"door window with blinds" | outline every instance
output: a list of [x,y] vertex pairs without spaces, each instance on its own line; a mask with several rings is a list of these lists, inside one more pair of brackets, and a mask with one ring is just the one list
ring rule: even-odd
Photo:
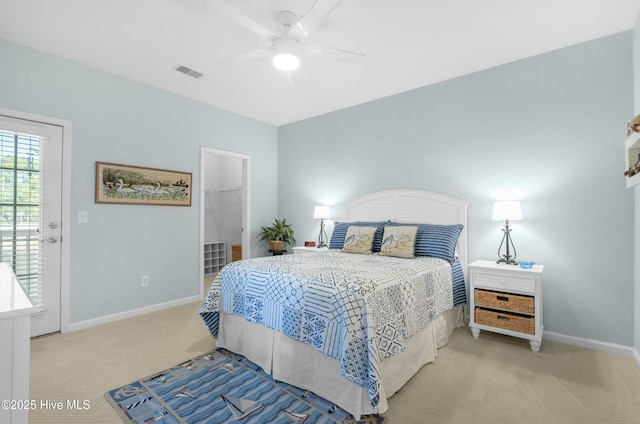
[[43,302],[39,277],[42,259],[40,245],[40,215],[41,183],[40,173],[41,163],[41,137],[0,130],[0,260],[11,265],[20,281],[36,305],[41,306]]
[[59,331],[61,322],[62,207],[64,126],[47,122],[46,118],[33,115],[22,118],[0,114],[0,260],[10,265],[39,311],[31,316],[31,335],[35,336]]

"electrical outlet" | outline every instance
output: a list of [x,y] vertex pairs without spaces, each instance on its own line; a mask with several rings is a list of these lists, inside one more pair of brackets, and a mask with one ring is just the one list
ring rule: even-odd
[[143,276],[141,276],[141,287],[148,287],[149,285],[149,277],[145,275]]

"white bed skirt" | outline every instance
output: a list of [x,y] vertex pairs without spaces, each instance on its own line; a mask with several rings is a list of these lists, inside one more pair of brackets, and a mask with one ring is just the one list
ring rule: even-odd
[[380,402],[376,407],[370,406],[367,390],[352,384],[340,375],[340,362],[322,354],[309,345],[293,340],[285,335],[258,324],[248,322],[240,316],[220,312],[220,323],[216,345],[246,357],[272,375],[276,379],[313,392],[338,405],[352,414],[358,420],[363,414],[382,413],[388,409],[387,398],[395,393],[424,365],[435,360],[438,349],[447,343],[451,334],[456,327],[463,325],[462,314],[462,306],[442,314],[408,341],[404,352],[382,361],[382,385],[380,389]]

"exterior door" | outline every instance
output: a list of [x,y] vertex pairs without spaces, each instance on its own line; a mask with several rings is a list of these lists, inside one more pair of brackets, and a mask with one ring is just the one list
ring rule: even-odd
[[32,318],[32,336],[60,331],[61,321],[61,283],[62,151],[62,127],[26,120],[12,118],[0,115],[0,260],[11,265],[21,283],[39,310]]

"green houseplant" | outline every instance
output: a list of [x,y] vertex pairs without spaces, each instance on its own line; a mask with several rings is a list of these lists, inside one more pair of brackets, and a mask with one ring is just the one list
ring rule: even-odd
[[261,227],[261,230],[258,234],[259,240],[268,242],[269,248],[274,254],[281,254],[285,249],[285,243],[286,243],[292,246],[295,244],[295,239],[293,235],[294,232],[290,224],[287,224],[285,217],[281,220],[274,218],[274,222],[268,227]]

